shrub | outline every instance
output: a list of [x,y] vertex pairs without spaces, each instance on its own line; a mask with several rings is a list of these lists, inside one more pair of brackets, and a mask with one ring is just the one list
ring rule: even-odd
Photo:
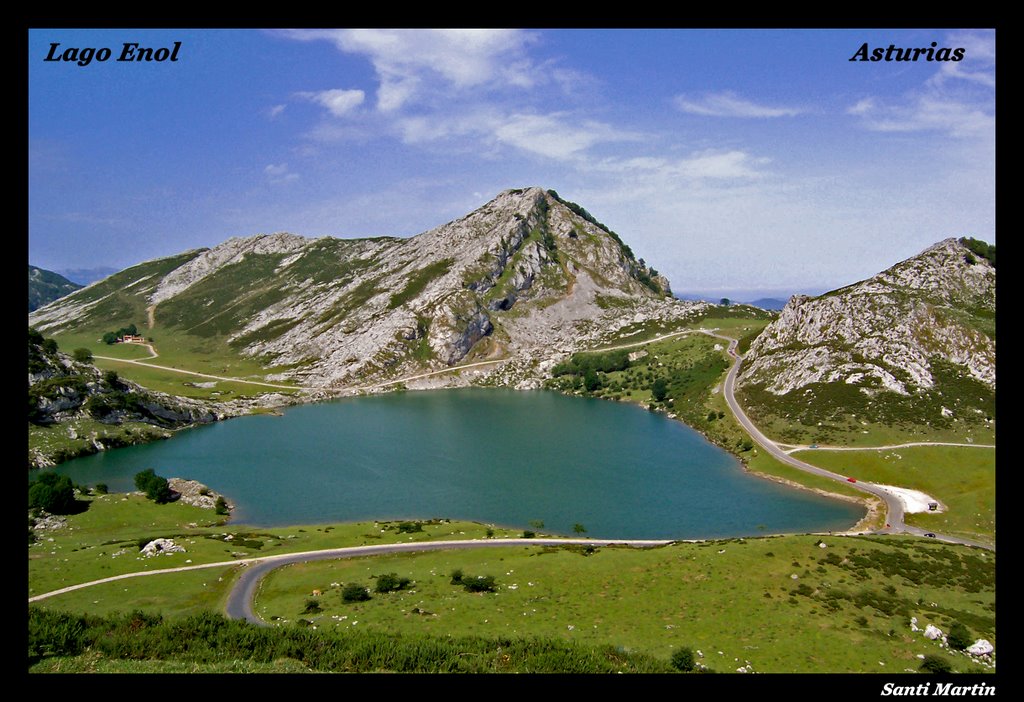
[[307,614],[314,613],[319,613],[322,611],[320,603],[314,599],[307,599],[304,606],[303,613]]
[[399,533],[410,533],[421,532],[423,531],[422,524],[418,522],[404,521],[399,523],[397,529]]
[[356,583],[350,583],[345,586],[342,592],[342,598],[343,602],[348,603],[360,602],[369,600],[371,597],[369,590],[365,587]]
[[75,361],[86,363],[91,362],[93,358],[92,352],[86,348],[76,348],[73,352],[73,357]]
[[463,571],[460,569],[456,569],[451,572],[450,577],[450,584],[455,585],[461,584],[463,579]]
[[966,649],[972,642],[972,637],[968,628],[962,622],[956,621],[952,624],[947,637],[947,643],[951,649],[961,651]]
[[480,592],[493,592],[497,589],[494,576],[486,575],[488,576],[479,576],[473,577],[463,576],[461,582],[466,591],[475,593]]
[[97,483],[94,489],[95,489],[96,494],[102,495],[103,494],[108,494],[109,489],[107,483]]
[[28,494],[30,508],[37,508],[53,514],[69,514],[75,510],[76,503],[72,481],[66,476],[61,476],[54,473],[44,473],[29,485]]
[[229,514],[229,509],[226,501],[223,496],[218,496],[215,505],[215,513],[218,515],[225,515]]
[[377,580],[375,590],[378,593],[387,593],[401,590],[406,588],[412,583],[411,579],[397,576],[397,573],[388,573],[377,576]]
[[940,674],[953,672],[952,664],[946,659],[940,656],[932,654],[926,654],[918,669],[931,673],[938,673]]
[[674,668],[682,672],[690,672],[694,670],[696,666],[693,650],[688,647],[683,647],[672,654],[671,659],[671,663]]
[[166,478],[156,475],[153,469],[147,469],[136,474],[134,479],[136,488],[145,493],[147,498],[158,504],[164,504],[171,501],[173,494]]

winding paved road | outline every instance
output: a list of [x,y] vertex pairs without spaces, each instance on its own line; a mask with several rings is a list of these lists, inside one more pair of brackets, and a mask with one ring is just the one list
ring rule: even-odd
[[[735,383],[743,358],[736,350],[738,341],[706,330],[704,333],[729,342],[727,353],[735,359],[723,386],[723,392],[729,406],[736,418],[757,444],[779,461],[802,471],[844,483],[849,486],[877,497],[885,502],[887,509],[886,527],[876,533],[906,533],[922,536],[931,532],[908,525],[904,521],[903,501],[883,488],[871,483],[858,481],[854,483],[848,481],[847,477],[812,465],[799,460],[790,455],[762,433],[747,416],[735,397]],[[994,546],[959,537],[937,534],[934,537],[943,541],[995,550]]]
[[245,619],[255,624],[269,626],[252,610],[252,604],[262,578],[272,570],[289,564],[312,561],[398,553],[454,549],[472,549],[511,546],[528,546],[577,544],[594,546],[623,545],[635,547],[649,547],[667,545],[674,542],[663,540],[607,540],[560,538],[500,538],[481,540],[459,540],[428,542],[415,542],[341,548],[276,556],[260,559],[260,563],[242,573],[229,595],[226,610],[228,617],[236,619]]

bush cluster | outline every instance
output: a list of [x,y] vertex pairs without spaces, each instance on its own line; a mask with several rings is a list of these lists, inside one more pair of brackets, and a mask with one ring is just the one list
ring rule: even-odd
[[170,488],[167,479],[159,476],[150,468],[136,474],[134,480],[136,488],[145,493],[147,498],[158,504],[164,504],[171,501],[173,497],[173,493]]
[[666,673],[674,670],[667,660],[618,650],[611,646],[591,647],[549,638],[522,639],[412,635],[395,636],[392,632],[315,630],[310,626],[280,627],[259,627],[210,612],[174,619],[137,612],[100,617],[29,608],[28,649],[30,665],[45,657],[78,655],[88,648],[110,659],[188,661],[199,665],[237,659],[266,664],[284,658],[295,659],[313,670],[345,672],[466,672],[601,673],[630,672]]

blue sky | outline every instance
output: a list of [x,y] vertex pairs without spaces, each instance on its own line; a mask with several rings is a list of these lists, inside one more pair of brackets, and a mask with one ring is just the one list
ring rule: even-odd
[[[468,213],[506,188],[540,185],[586,207],[672,282],[673,289],[743,298],[745,292],[823,291],[864,279],[946,237],[969,235],[995,243],[994,30],[868,30],[60,30],[32,29],[29,34],[29,263],[50,269],[124,266],[237,237],[283,230],[309,236],[410,236]],[[955,62],[849,62],[864,42],[874,47],[964,48],[965,59]],[[181,41],[176,63],[117,63],[123,42],[168,48]],[[110,47],[112,58],[87,64],[44,61],[54,41],[59,49]]]

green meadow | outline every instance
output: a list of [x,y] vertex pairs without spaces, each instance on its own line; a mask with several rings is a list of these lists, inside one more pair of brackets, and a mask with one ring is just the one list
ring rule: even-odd
[[[376,632],[413,641],[472,636],[483,640],[536,638],[588,647],[606,647],[665,660],[684,646],[702,652],[698,660],[719,673],[747,666],[759,672],[899,672],[918,669],[918,654],[943,654],[959,672],[983,669],[964,655],[945,652],[908,626],[911,617],[947,630],[954,620],[965,624],[973,635],[995,641],[994,553],[907,537],[791,536],[675,544],[659,548],[526,546],[343,559],[282,567],[266,577],[256,600],[256,612],[276,625],[372,636]],[[410,532],[398,523],[368,523],[304,526],[265,530],[216,522],[213,513],[179,504],[155,505],[134,494],[96,497],[85,512],[69,516],[66,528],[37,532],[40,540],[29,546],[29,595],[110,575],[280,553],[373,543],[497,536],[519,536],[519,532],[478,524],[437,521]],[[220,612],[238,568],[227,564],[203,570],[129,578],[48,598],[35,604],[43,609],[97,615],[136,610],[176,620],[203,612]],[[43,660],[41,671],[148,670],[140,661],[117,663],[86,654],[73,659]],[[172,537],[188,551],[139,560],[139,543],[158,536]],[[454,570],[462,570],[464,582],[482,576],[493,576],[496,591],[474,593],[451,583]],[[392,573],[411,581],[404,590],[374,593],[379,576]],[[345,602],[340,594],[348,583],[367,587],[372,597],[366,602]],[[222,663],[201,671],[246,670],[246,663]]]

